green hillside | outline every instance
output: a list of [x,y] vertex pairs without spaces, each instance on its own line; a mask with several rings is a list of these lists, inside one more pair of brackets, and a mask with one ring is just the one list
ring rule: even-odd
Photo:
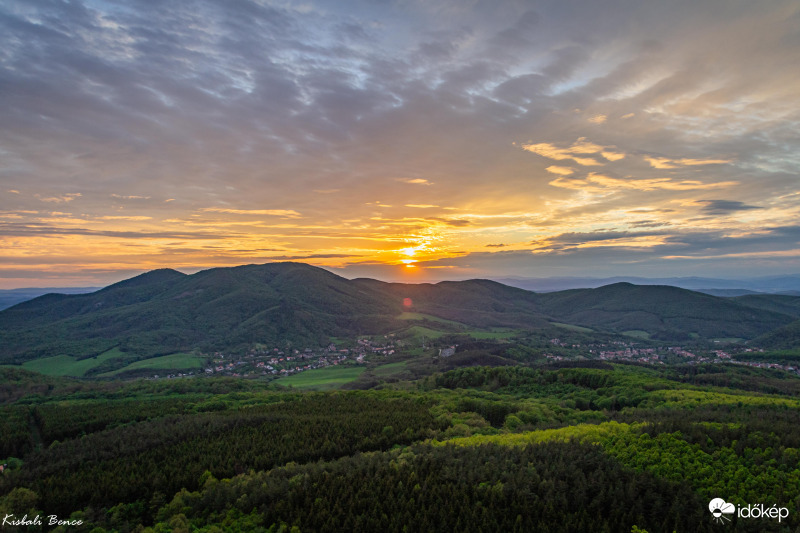
[[666,340],[687,338],[691,335],[707,338],[751,338],[791,322],[791,316],[770,310],[758,309],[727,299],[669,286],[649,286],[617,283],[594,289],[578,289],[538,295],[542,311],[562,322],[593,328],[599,328],[619,332],[639,330],[650,333],[653,338]]
[[753,308],[791,315],[796,318],[800,318],[800,296],[761,294],[749,295],[733,298],[733,300],[739,303]]
[[190,276],[173,271],[154,271],[91,294],[73,296],[47,295],[0,312],[0,362],[19,363],[35,358],[66,355],[78,358],[92,357],[114,347],[142,358],[194,349],[221,350],[240,348],[256,342],[324,345],[331,336],[350,337],[361,331],[382,332],[393,328],[402,309],[400,303],[388,301],[383,295],[369,292],[325,270],[298,263],[277,263],[206,270]]
[[769,332],[753,340],[754,344],[760,347],[778,350],[787,350],[800,348],[800,319],[787,325]]
[[[325,346],[333,338],[353,340],[356,336],[395,333],[400,337],[423,336],[434,339],[448,335],[511,339],[519,332],[549,332],[555,328],[591,328],[591,335],[633,332],[642,339],[677,341],[693,338],[708,339],[723,338],[752,339],[789,324],[796,317],[799,297],[749,297],[726,299],[668,286],[642,286],[620,283],[598,288],[538,294],[485,280],[415,284],[388,283],[367,279],[347,280],[325,270],[300,263],[273,263],[206,270],[189,276],[170,269],[152,271],[89,294],[69,295],[49,294],[0,311],[0,364],[20,364],[45,358],[56,367],[43,371],[76,375],[109,373],[141,360],[178,353],[246,350],[256,344],[295,348]],[[82,363],[115,349],[113,359]],[[65,369],[76,362],[81,363],[73,369]]]
[[406,310],[430,315],[461,323],[483,328],[494,327],[511,327],[538,328],[547,326],[548,320],[542,313],[539,304],[539,295],[525,290],[507,286],[488,280],[471,280],[455,282],[447,281],[434,284],[414,284],[386,283],[369,279],[352,280],[360,286],[380,292],[393,301],[402,301],[409,297],[412,306]]

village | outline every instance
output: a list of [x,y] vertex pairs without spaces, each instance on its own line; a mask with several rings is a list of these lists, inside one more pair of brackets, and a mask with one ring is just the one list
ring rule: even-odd
[[[635,343],[615,342],[617,349],[598,349],[597,345],[588,346],[588,358],[596,358],[603,361],[632,362],[645,364],[660,365],[682,362],[690,365],[723,363],[754,367],[758,368],[782,370],[800,376],[800,365],[761,361],[749,361],[736,359],[734,353],[718,349],[693,352],[688,350],[681,346],[655,347],[636,347]],[[545,353],[544,358],[553,361],[575,360],[576,356]],[[556,338],[549,341],[551,345],[578,349],[582,346],[578,344],[569,345]],[[744,348],[740,352],[744,354],[757,353],[765,353],[762,348]],[[607,348],[604,344],[599,347]]]
[[[211,376],[280,378],[307,371],[331,366],[361,364],[374,360],[375,356],[386,357],[402,352],[403,343],[390,336],[372,338],[364,337],[349,341],[332,342],[323,348],[298,348],[260,347],[250,349],[242,354],[216,352],[208,355],[210,363],[201,370],[162,375],[153,375],[152,379],[170,379],[202,375]],[[720,349],[692,351],[682,346],[640,347],[634,342],[617,341],[606,344],[570,344],[553,337],[548,343],[556,348],[557,353],[543,351],[541,355],[548,361],[562,361],[594,359],[611,362],[630,362],[653,365],[722,363],[781,370],[800,375],[800,365],[761,361],[749,361],[736,359],[736,354]],[[448,345],[437,349],[437,357],[450,357],[457,351],[457,345]],[[763,353],[764,349],[752,348],[742,348],[741,353]]]
[[215,352],[212,357],[211,364],[204,369],[205,375],[216,375],[236,377],[255,376],[273,376],[280,377],[292,375],[304,371],[343,364],[347,362],[364,363],[367,356],[375,354],[383,356],[393,355],[396,350],[395,340],[387,338],[382,342],[367,338],[356,339],[353,347],[339,347],[333,342],[323,348],[314,349],[310,348],[299,349],[283,348],[253,348],[243,355]]

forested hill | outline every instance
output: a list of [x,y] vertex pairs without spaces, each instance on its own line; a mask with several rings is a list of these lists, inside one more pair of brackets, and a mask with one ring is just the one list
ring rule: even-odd
[[50,355],[92,356],[116,346],[125,351],[134,351],[143,355],[155,355],[189,349],[219,350],[240,347],[257,342],[275,342],[320,345],[326,344],[330,336],[352,336],[361,331],[378,333],[391,329],[395,317],[401,312],[402,302],[395,302],[322,269],[299,263],[275,263],[205,270],[190,276],[170,270],[153,271],[90,294],[78,295],[47,295],[0,312],[0,357],[6,361],[19,361]]
[[[731,300],[670,286],[638,285],[622,282],[594,289],[581,289],[542,294],[539,301],[543,312],[566,323],[615,331],[640,330],[650,332],[654,337],[666,340],[686,337],[690,334],[701,337],[722,337],[751,338],[791,322],[792,315],[776,311],[777,305],[768,308],[765,300],[753,300],[759,303],[759,308],[747,305],[748,300]],[[800,302],[800,298],[785,296],[789,300]],[[783,309],[792,307],[787,301],[782,303]]]
[[113,348],[144,358],[186,350],[225,351],[244,349],[258,343],[276,346],[324,346],[334,337],[351,339],[358,335],[391,333],[409,326],[401,317],[405,310],[476,327],[506,327],[531,330],[548,327],[551,322],[579,325],[601,332],[645,331],[655,339],[735,337],[747,339],[768,333],[795,320],[800,297],[781,297],[780,302],[761,299],[726,299],[667,286],[642,286],[620,283],[598,288],[539,294],[485,280],[415,284],[386,283],[367,279],[348,280],[320,268],[300,263],[275,263],[205,270],[189,276],[170,269],[155,270],[86,295],[46,295],[0,312],[0,363],[18,363],[42,357],[66,354],[79,358],[93,357]]

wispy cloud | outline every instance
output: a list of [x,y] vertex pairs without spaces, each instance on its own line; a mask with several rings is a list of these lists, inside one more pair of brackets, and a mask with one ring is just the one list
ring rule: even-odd
[[50,203],[67,203],[71,202],[77,198],[79,198],[83,195],[80,193],[69,193],[64,195],[56,196],[48,196],[44,197],[37,194],[36,198],[43,202]]
[[565,167],[552,165],[544,169],[548,172],[555,174],[564,176],[568,176],[574,174],[575,170],[569,167]]
[[[551,143],[523,144],[522,148],[527,151],[555,160],[572,160],[576,163],[583,166],[600,166],[606,164],[602,159],[608,161],[614,161],[625,158],[625,154],[612,147],[605,147],[589,141],[583,136],[569,146],[561,148]],[[590,155],[595,157],[586,157]]]
[[125,200],[148,200],[152,198],[149,196],[127,195],[121,195],[114,193],[113,192],[110,196],[113,198]]
[[426,179],[422,178],[397,178],[397,180],[405,183],[417,185],[433,185],[433,183]]
[[712,165],[731,163],[733,160],[723,159],[694,159],[686,158],[672,159],[664,157],[659,157],[645,156],[644,158],[653,168],[662,169],[674,169],[687,166]]
[[[431,244],[417,269],[473,276],[608,269],[636,273],[687,266],[694,273],[755,269],[761,274],[800,270],[800,263],[782,253],[796,249],[797,235],[773,229],[792,226],[798,218],[800,82],[794,68],[797,52],[797,0],[683,3],[678,10],[670,2],[622,0],[609,4],[578,0],[568,10],[557,0],[457,4],[448,0],[370,4],[366,10],[347,2],[227,2],[223,1],[126,3],[77,1],[48,3],[0,3],[0,184],[0,221],[18,224],[0,232],[4,264],[16,272],[97,271],[128,273],[157,265],[193,267],[271,260],[277,254],[332,267],[355,263],[393,263],[397,248]],[[604,235],[573,245],[557,240],[559,235]],[[536,241],[535,253],[516,249]]]
[[202,212],[206,212],[226,214],[241,215],[275,216],[289,218],[299,218],[303,215],[294,210],[272,209],[241,209],[225,208],[211,207],[201,209]]

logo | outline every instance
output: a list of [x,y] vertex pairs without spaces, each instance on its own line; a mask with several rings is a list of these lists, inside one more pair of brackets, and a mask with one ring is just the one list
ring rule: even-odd
[[734,504],[725,502],[722,498],[714,498],[709,503],[709,509],[715,522],[722,524],[730,522],[734,514],[737,518],[754,519],[778,519],[779,523],[789,516],[789,509],[785,507],[778,507],[777,505],[767,506],[763,504],[740,505],[737,513],[737,509]]
[[713,498],[709,504],[709,509],[713,516],[714,521],[718,523],[726,523],[731,521],[731,518],[725,515],[734,514],[736,510],[735,505],[731,503],[726,503],[722,498]]

